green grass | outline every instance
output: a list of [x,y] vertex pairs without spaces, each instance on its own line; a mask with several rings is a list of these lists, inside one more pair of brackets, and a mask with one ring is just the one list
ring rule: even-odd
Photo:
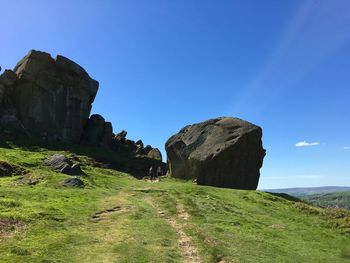
[[[92,159],[83,154],[84,150],[74,151],[86,174],[83,178],[86,188],[70,188],[62,186],[62,181],[69,177],[52,171],[42,164],[42,160],[58,151],[37,147],[20,147],[8,142],[6,148],[0,148],[0,160],[25,168],[28,172],[24,177],[38,178],[39,184],[29,185],[17,176],[0,178],[0,225],[3,229],[0,233],[0,262],[163,262],[182,262],[182,257],[178,242],[178,234],[166,218],[176,218],[176,204],[182,203],[190,216],[189,220],[177,219],[192,240],[204,262],[350,262],[350,215],[348,211],[317,208],[303,203],[294,202],[269,193],[216,188],[194,185],[190,182],[166,178],[157,183],[149,183],[135,179],[127,174],[112,170],[92,166]],[[158,214],[159,209],[165,212],[165,218]],[[60,151],[71,155],[71,152]],[[115,211],[107,211],[116,207]]]

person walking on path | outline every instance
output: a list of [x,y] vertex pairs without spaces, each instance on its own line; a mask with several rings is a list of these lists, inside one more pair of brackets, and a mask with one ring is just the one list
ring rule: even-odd
[[149,177],[151,181],[153,180],[154,170],[153,166],[150,166],[149,171]]
[[159,166],[158,165],[157,172],[157,177],[163,176],[162,175],[162,168]]

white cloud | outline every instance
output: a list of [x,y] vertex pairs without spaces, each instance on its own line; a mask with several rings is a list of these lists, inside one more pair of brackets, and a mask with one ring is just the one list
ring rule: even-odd
[[346,146],[345,145],[344,150],[349,150],[350,148],[350,146]]
[[315,146],[316,146],[320,144],[319,142],[311,142],[311,143],[304,141],[302,141],[297,143],[296,142],[295,146],[298,147]]

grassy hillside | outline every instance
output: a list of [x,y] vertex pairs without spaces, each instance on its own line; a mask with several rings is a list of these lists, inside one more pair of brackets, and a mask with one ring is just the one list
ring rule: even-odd
[[350,210],[350,191],[346,191],[348,192],[342,192],[328,193],[318,194],[306,195],[300,198],[309,203],[323,207],[328,207],[341,208]]
[[[138,180],[124,173],[100,167],[89,157],[75,154],[74,158],[82,163],[82,168],[86,174],[83,178],[86,188],[71,188],[62,186],[62,181],[70,176],[50,171],[41,161],[57,151],[37,147],[25,148],[8,143],[5,148],[0,148],[0,159],[27,171],[26,175],[0,178],[0,262],[136,262],[209,262],[350,262],[350,211],[317,208],[300,202],[291,201],[273,194],[262,192],[214,188],[194,185],[190,182],[164,178],[158,183]],[[64,152],[70,156],[72,152]]]

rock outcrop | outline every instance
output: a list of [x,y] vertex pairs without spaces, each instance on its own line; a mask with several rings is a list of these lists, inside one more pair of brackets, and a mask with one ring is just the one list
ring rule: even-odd
[[128,152],[133,155],[135,155],[140,157],[144,157],[155,160],[162,162],[162,156],[160,150],[149,145],[148,144],[145,148],[142,140],[134,141],[126,138],[127,134],[128,133],[124,130],[123,130],[117,134],[112,135],[112,149],[113,149],[119,152],[121,151],[124,152]]
[[110,147],[112,142],[113,130],[112,125],[110,122],[106,122],[104,118],[98,114],[94,114],[88,119],[87,124],[86,124],[81,137],[81,143],[95,146],[99,146]]
[[13,101],[13,95],[14,85],[17,79],[17,75],[13,71],[9,70],[5,70],[3,74],[0,77],[0,126],[6,126],[7,128],[19,130],[24,129],[22,123],[18,120],[15,107]]
[[262,129],[257,126],[243,120],[236,118],[221,117],[185,127],[177,134],[171,137],[166,143],[166,149],[170,174],[174,177],[188,179],[196,179],[198,184],[240,189],[256,189],[258,184],[260,173],[259,171],[262,165],[265,152],[262,146]]
[[69,178],[65,180],[64,179],[63,186],[74,187],[78,187],[82,188],[84,187],[84,183],[81,179],[77,178]]
[[162,156],[160,150],[156,148],[151,149],[147,154],[147,157],[153,159],[157,160],[162,161]]
[[53,155],[47,159],[46,159],[44,163],[52,169],[57,172],[63,173],[69,175],[82,175],[84,174],[81,168],[79,163],[73,163],[69,158],[64,155],[60,154],[55,154]]
[[126,141],[126,137],[127,133],[125,130],[123,130],[117,134],[115,134],[113,138],[115,140],[113,141],[120,142],[124,142]]
[[0,177],[15,176],[17,176],[22,175],[27,173],[28,172],[24,169],[15,165],[8,163],[4,161],[0,161]]
[[14,71],[6,70],[2,75],[0,81],[0,90],[1,116],[0,118],[5,126],[10,121],[16,118],[20,121],[24,128],[28,130],[49,138],[58,139],[69,142],[79,142],[84,127],[88,119],[92,105],[98,89],[98,82],[92,79],[82,67],[67,58],[59,55],[54,59],[48,53],[32,50],[15,66]]
[[[43,141],[54,140],[97,147],[103,147],[111,151],[111,156],[117,158],[105,158],[96,153],[98,161],[113,162],[109,159],[114,159],[112,167],[128,172],[133,173],[137,176],[146,174],[150,165],[163,165],[160,151],[148,145],[145,148],[141,139],[136,142],[126,138],[128,132],[122,131],[114,135],[112,124],[96,113],[90,116],[91,108],[99,87],[98,82],[90,77],[84,69],[76,63],[60,55],[53,59],[49,53],[32,50],[15,66],[14,70],[5,70],[0,76],[0,137],[11,135],[28,139],[32,135],[39,135]],[[56,156],[51,160],[47,160],[47,164],[57,171],[69,174],[81,174],[80,165],[72,163],[69,159],[62,156]]]

